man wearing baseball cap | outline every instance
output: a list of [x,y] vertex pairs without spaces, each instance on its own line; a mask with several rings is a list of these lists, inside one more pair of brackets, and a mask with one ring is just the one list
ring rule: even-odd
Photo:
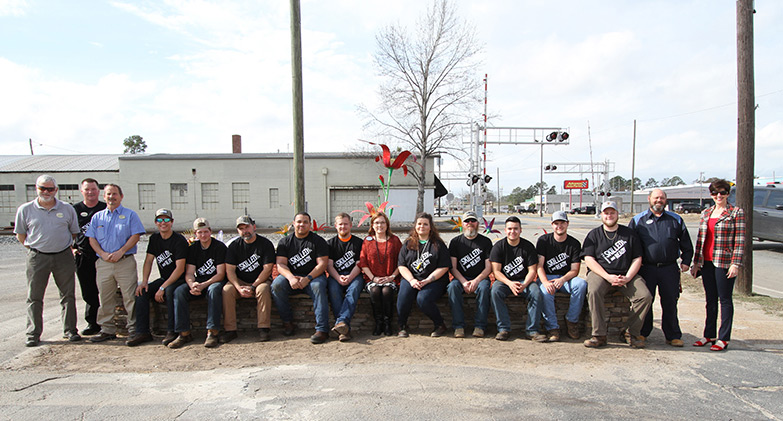
[[492,268],[489,258],[492,247],[492,243],[490,239],[478,233],[478,223],[477,215],[471,210],[462,215],[463,234],[453,238],[449,244],[449,251],[451,258],[451,271],[453,278],[447,288],[448,296],[452,314],[452,322],[455,338],[465,338],[465,327],[463,305],[463,294],[476,293],[476,312],[472,337],[484,337],[490,303],[490,282],[489,278]]
[[549,342],[560,341],[560,327],[557,319],[555,305],[555,293],[560,290],[570,294],[569,310],[565,316],[568,336],[573,339],[578,339],[580,335],[578,323],[587,290],[587,284],[585,280],[577,276],[580,269],[581,257],[581,246],[578,240],[567,234],[569,223],[567,213],[563,211],[557,211],[552,214],[552,232],[539,237],[536,246],[538,257],[538,279],[542,296],[542,314]]
[[259,330],[259,342],[270,341],[271,313],[272,300],[271,293],[271,276],[275,260],[275,248],[269,239],[256,234],[256,225],[253,219],[246,214],[237,218],[236,227],[240,238],[230,243],[226,252],[226,276],[228,281],[223,288],[222,296],[224,316],[225,332],[220,341],[226,344],[237,337],[237,326],[236,303],[239,298],[255,298],[257,302],[257,326]]
[[[125,343],[129,346],[136,346],[153,340],[150,332],[149,319],[150,300],[154,299],[161,304],[165,301],[167,309],[167,336],[174,335],[175,323],[174,291],[185,282],[184,276],[188,245],[187,241],[184,236],[172,230],[173,216],[170,210],[162,208],[155,212],[155,224],[159,231],[150,236],[142,271],[142,281],[136,290],[135,308],[136,314],[136,334]],[[157,263],[160,278],[149,283],[153,262]]]
[[590,231],[585,238],[582,250],[582,255],[589,270],[587,275],[588,293],[588,300],[592,323],[592,337],[584,342],[585,347],[597,348],[607,344],[607,327],[604,304],[605,295],[613,287],[618,288],[631,302],[631,310],[627,328],[630,334],[630,346],[634,348],[645,348],[645,340],[640,334],[644,319],[651,305],[652,299],[643,279],[638,274],[642,261],[642,250],[641,243],[635,232],[626,226],[618,224],[618,214],[617,205],[613,200],[602,203],[601,212],[602,225]]

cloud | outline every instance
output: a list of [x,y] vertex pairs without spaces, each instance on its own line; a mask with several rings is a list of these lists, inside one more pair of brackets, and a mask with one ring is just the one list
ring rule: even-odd
[[29,7],[27,0],[0,0],[0,17],[5,16],[23,16],[26,12]]

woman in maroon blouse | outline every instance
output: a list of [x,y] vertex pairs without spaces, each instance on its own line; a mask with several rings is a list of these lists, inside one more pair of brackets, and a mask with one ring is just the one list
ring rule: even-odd
[[375,322],[375,327],[372,334],[378,337],[382,332],[387,336],[392,335],[391,323],[394,304],[394,291],[398,290],[399,282],[398,255],[402,245],[400,239],[391,232],[389,220],[385,214],[380,212],[371,217],[369,233],[365,239],[362,248],[359,265],[367,282],[366,288],[370,295]]
[[[745,219],[743,210],[732,205],[727,201],[731,186],[728,181],[722,179],[711,182],[709,190],[715,205],[704,211],[701,216],[693,266],[690,271],[695,278],[700,270],[706,298],[706,318],[703,338],[692,345],[701,347],[710,344],[713,351],[721,351],[727,348],[730,339],[733,319],[733,304],[732,297],[734,284],[739,268],[743,262],[745,226]],[[718,303],[720,301],[721,325],[716,338]]]

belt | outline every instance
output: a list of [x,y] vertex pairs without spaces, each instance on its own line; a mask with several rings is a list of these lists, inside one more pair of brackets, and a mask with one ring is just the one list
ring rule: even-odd
[[65,252],[65,251],[70,249],[71,248],[70,246],[58,252],[43,252],[31,247],[30,250],[31,250],[36,253],[40,254],[49,255],[56,255]]
[[674,265],[678,262],[674,261],[673,262],[657,263],[642,263],[645,265],[659,267],[663,267],[667,266]]

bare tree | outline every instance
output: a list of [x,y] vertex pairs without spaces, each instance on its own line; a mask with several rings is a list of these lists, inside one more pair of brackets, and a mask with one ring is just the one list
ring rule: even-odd
[[478,74],[479,61],[477,57],[482,48],[477,41],[474,27],[457,16],[455,6],[447,0],[434,0],[427,12],[418,20],[415,30],[409,33],[407,29],[399,24],[387,26],[376,35],[377,50],[374,60],[383,82],[379,89],[380,105],[374,112],[360,106],[361,111],[368,117],[368,125],[376,129],[378,135],[392,139],[418,157],[420,165],[414,166],[413,174],[418,184],[417,212],[423,211],[427,168],[427,159],[438,153],[449,153],[461,150],[454,142],[459,133],[458,126],[475,119],[475,111],[480,104],[479,92],[481,80]]

